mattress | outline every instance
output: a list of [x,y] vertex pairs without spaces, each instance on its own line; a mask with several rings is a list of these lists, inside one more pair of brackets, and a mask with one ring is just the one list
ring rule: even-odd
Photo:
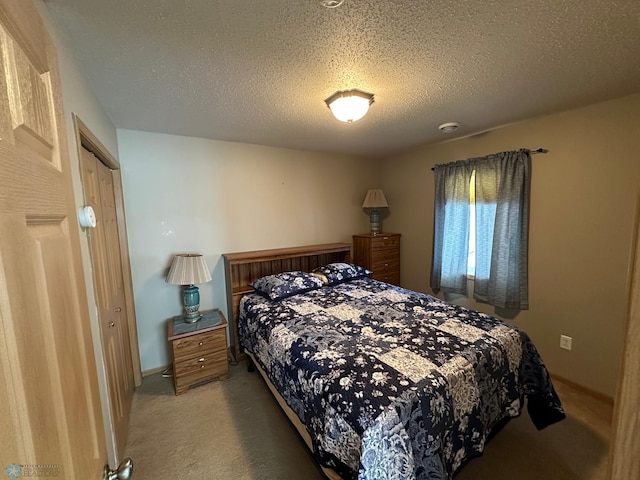
[[565,417],[562,406],[539,354],[526,333],[497,318],[442,301],[434,297],[365,278],[320,288],[273,301],[257,293],[245,295],[240,304],[239,327],[241,343],[256,359],[284,400],[304,424],[311,438],[315,457],[322,466],[333,469],[346,479],[448,479],[469,459],[481,454],[491,432],[508,419],[519,415],[526,404],[531,419],[539,430]]

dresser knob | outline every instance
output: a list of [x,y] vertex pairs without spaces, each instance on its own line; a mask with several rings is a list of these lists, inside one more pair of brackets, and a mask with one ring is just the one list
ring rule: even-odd
[[108,327],[110,328],[115,326],[115,324],[113,321],[108,323]]
[[205,358],[204,357],[200,357],[198,360],[198,362],[204,362],[205,360]]
[[205,366],[203,363],[200,367],[201,369],[205,367]]
[[197,345],[202,346],[203,344],[203,342],[199,342],[199,344]]
[[115,310],[115,312],[121,312],[121,308],[120,307],[116,307]]

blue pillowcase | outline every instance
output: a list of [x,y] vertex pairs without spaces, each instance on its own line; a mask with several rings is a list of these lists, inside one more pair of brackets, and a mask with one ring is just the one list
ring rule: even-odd
[[319,288],[323,286],[323,282],[318,278],[308,273],[300,271],[291,271],[265,276],[249,284],[254,288],[254,289],[272,300],[278,300],[296,294]]
[[346,263],[332,263],[315,269],[314,273],[322,274],[326,279],[328,285],[333,285],[366,276],[373,272],[365,268],[357,265]]

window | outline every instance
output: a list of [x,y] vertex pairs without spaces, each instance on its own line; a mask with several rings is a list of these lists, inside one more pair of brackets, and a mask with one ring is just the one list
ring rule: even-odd
[[470,180],[469,193],[469,240],[467,260],[467,278],[475,278],[476,256],[476,216],[475,193],[475,170],[473,170]]
[[527,259],[528,249],[529,172],[529,151],[523,149],[515,152],[505,152],[485,157],[435,166],[435,212],[431,284],[432,290],[467,295],[467,277],[474,276],[474,298],[501,308],[528,309]]

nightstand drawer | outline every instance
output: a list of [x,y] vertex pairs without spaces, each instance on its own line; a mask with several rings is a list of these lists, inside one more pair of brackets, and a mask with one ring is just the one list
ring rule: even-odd
[[174,364],[174,383],[177,395],[185,392],[193,385],[216,378],[222,380],[229,377],[229,370],[226,355],[221,352]]
[[220,329],[172,341],[173,349],[174,361],[178,362],[184,359],[217,351],[226,351],[226,329]]
[[227,361],[226,351],[222,351],[220,352],[215,352],[181,361],[176,361],[174,365],[174,373],[180,380],[201,373],[204,377],[217,376],[212,372],[217,371],[226,371]]
[[184,393],[191,387],[216,378],[224,380],[230,377],[227,354],[227,322],[222,313],[217,309],[204,311],[200,320],[192,324],[187,324],[179,317],[175,317],[168,325],[168,340],[172,343],[174,373],[173,377],[176,395]]

